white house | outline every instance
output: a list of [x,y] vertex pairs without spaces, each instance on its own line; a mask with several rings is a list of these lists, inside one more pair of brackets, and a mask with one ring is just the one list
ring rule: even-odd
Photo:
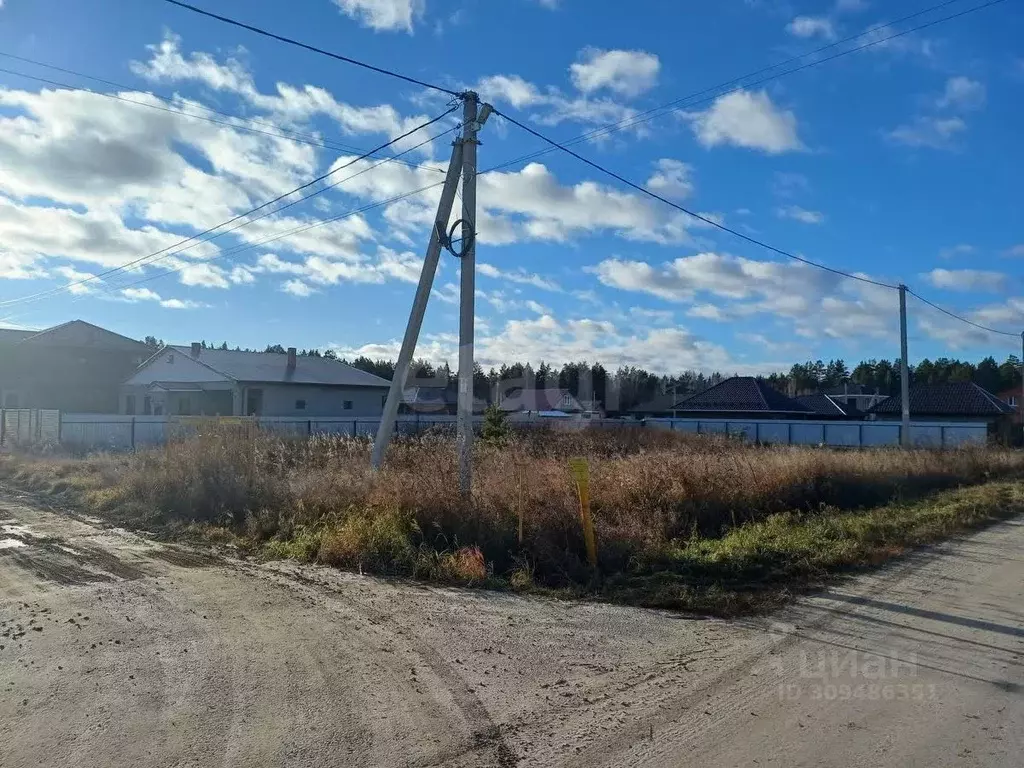
[[248,352],[202,348],[198,343],[190,346],[167,346],[151,357],[121,386],[120,409],[122,413],[151,415],[320,416],[381,416],[390,381],[330,358],[297,355],[294,347],[285,354]]

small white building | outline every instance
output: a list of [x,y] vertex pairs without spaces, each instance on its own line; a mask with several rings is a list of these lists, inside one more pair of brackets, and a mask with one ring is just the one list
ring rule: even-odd
[[297,355],[294,347],[285,354],[248,352],[204,348],[195,342],[190,346],[167,346],[151,357],[121,386],[120,412],[133,415],[282,416],[310,417],[341,416],[380,417],[391,382],[331,358]]

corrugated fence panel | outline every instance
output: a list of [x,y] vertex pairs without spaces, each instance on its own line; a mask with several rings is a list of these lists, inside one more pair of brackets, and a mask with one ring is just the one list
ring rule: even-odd
[[776,422],[760,422],[758,426],[759,432],[759,439],[761,443],[784,444],[789,444],[789,424]]
[[[720,419],[649,419],[644,422],[617,420],[544,419],[539,417],[515,416],[508,421],[513,427],[526,428],[539,424],[564,430],[583,430],[601,428],[648,428],[707,434],[728,434],[764,444],[825,445],[848,447],[894,446],[899,444],[900,426],[898,422],[829,422],[769,420],[759,421]],[[58,427],[56,411],[44,411],[34,414],[26,409],[7,409],[2,412],[5,444],[30,441],[52,441],[58,433],[63,444],[86,450],[125,450],[163,444],[171,427],[177,428],[185,418],[161,416],[133,416],[110,414],[62,414]],[[380,423],[378,418],[329,417],[314,419],[287,417],[264,418],[258,420],[260,428],[279,435],[338,434],[365,437],[374,437]],[[966,444],[984,444],[987,440],[987,426],[983,423],[915,422],[911,428],[912,441],[917,445],[933,447],[954,447]],[[400,416],[396,425],[396,434],[419,434],[428,430],[453,431],[457,420],[454,416],[435,414],[426,416]],[[484,418],[476,415],[474,421],[478,429]]]
[[803,423],[797,422],[791,422],[791,444],[798,445],[820,445],[825,441],[824,424],[807,422]]
[[919,447],[924,447],[937,448],[943,446],[943,427],[939,426],[932,426],[914,425],[912,424],[910,428],[910,439],[912,444]]
[[830,446],[845,447],[859,447],[861,439],[861,423],[852,424],[833,423],[824,425],[824,443]]
[[892,446],[899,445],[900,441],[900,425],[896,423],[865,422],[863,425],[862,440],[862,446],[868,447],[875,446]]

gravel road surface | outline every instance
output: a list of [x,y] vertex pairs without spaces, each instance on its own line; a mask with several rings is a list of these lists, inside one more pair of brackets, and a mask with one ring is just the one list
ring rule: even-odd
[[1024,523],[1008,522],[800,601],[772,618],[722,622],[661,612],[397,583],[293,563],[252,564],[159,542],[85,518],[43,509],[21,494],[5,490],[0,501],[0,766],[153,766],[689,766],[1021,766],[1024,752]]

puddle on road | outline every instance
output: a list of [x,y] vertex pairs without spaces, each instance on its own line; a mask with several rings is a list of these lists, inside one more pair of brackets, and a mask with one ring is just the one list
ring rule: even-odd
[[6,538],[4,539],[0,539],[0,550],[27,547],[26,543],[20,539],[14,538]]

